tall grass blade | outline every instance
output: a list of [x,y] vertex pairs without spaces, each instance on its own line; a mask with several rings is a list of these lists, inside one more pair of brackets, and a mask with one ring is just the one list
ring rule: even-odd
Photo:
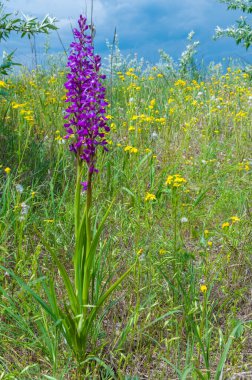
[[225,363],[227,359],[228,353],[234,339],[240,337],[243,331],[243,322],[241,321],[240,320],[232,331],[225,346],[217,367],[216,372],[214,379],[215,380],[220,380],[224,369]]

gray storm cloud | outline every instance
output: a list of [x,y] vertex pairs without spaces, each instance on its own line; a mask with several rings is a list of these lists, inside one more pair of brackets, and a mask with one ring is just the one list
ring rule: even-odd
[[[233,41],[212,42],[212,38],[216,25],[226,26],[234,23],[240,14],[226,10],[226,6],[222,4],[217,0],[183,0],[175,2],[174,0],[94,0],[93,4],[94,8],[93,17],[96,28],[96,45],[99,51],[108,53],[105,43],[106,39],[112,40],[115,26],[119,36],[121,52],[125,53],[132,52],[150,59],[157,56],[158,48],[165,49],[169,54],[178,56],[186,44],[186,36],[191,30],[195,30],[197,39],[201,40],[202,55],[215,58],[224,53],[229,54],[247,54],[241,48],[237,48]],[[6,7],[11,11],[17,10],[29,15],[34,15],[41,18],[46,14],[58,18],[59,33],[66,47],[72,39],[71,26],[75,26],[79,13],[85,13],[90,19],[91,5],[91,0],[11,0],[6,3]],[[18,47],[18,53],[23,52],[28,48],[17,36],[13,36],[10,46]],[[51,34],[50,38],[52,51],[61,51],[61,46],[56,34]],[[37,45],[42,47],[42,42]]]

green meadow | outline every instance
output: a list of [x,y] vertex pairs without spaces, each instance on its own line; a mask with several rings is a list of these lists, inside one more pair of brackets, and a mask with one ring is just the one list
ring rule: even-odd
[[[252,376],[251,303],[252,242],[251,203],[252,145],[251,140],[252,90],[250,74],[232,64],[224,71],[218,64],[203,72],[170,72],[164,64],[143,69],[135,65],[111,72],[106,81],[107,117],[111,130],[107,133],[108,153],[98,149],[97,164],[99,172],[93,175],[92,227],[97,230],[107,209],[111,207],[99,239],[91,275],[90,297],[95,301],[133,265],[131,270],[105,302],[95,317],[86,348],[85,365],[81,369],[59,326],[62,320],[54,321],[34,295],[38,295],[42,301],[53,303],[51,289],[60,306],[67,311],[69,304],[62,278],[49,251],[54,250],[73,283],[74,225],[74,193],[76,178],[75,156],[69,151],[64,124],[66,70],[54,66],[46,71],[41,68],[32,71],[24,70],[0,80],[0,341],[0,379],[34,380],[51,379],[110,379],[129,380],[152,379],[248,379]],[[83,191],[79,204],[84,204],[87,195]]]

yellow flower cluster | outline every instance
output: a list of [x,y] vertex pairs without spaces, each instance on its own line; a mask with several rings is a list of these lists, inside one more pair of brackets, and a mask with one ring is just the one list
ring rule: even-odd
[[179,174],[174,174],[176,175],[169,175],[166,180],[165,184],[172,187],[177,188],[181,186],[187,182],[188,181]]
[[134,73],[135,69],[133,68],[129,68],[127,72],[124,74],[128,76],[128,77],[132,77],[134,79],[138,79],[138,76]]
[[156,196],[154,194],[147,192],[145,196],[145,202],[152,201],[156,200]]
[[240,218],[236,216],[232,216],[229,218],[231,221],[232,222],[228,222],[228,221],[223,223],[222,225],[222,229],[225,229],[231,226],[231,225],[236,223],[240,221]]
[[125,81],[125,78],[122,72],[117,72],[118,78],[123,81]]
[[138,149],[134,147],[130,146],[126,146],[124,149],[125,152],[134,153],[138,153]]
[[63,138],[60,134],[60,131],[58,130],[56,130],[55,133],[56,135],[55,140],[60,142],[64,139]]
[[15,109],[22,108],[26,106],[26,103],[20,103],[12,102],[11,105],[13,109]]
[[178,80],[173,84],[177,87],[185,87],[186,85],[186,81],[185,81],[181,79]]
[[12,102],[11,105],[12,109],[19,109],[20,116],[21,114],[25,120],[31,125],[35,124],[34,123],[34,115],[33,111],[27,109],[27,103],[20,103]]
[[0,88],[8,88],[9,87],[4,81],[0,80]]
[[133,90],[140,91],[141,89],[141,87],[135,83],[133,81],[127,88],[128,91]]
[[232,222],[233,223],[239,222],[240,220],[240,218],[236,216],[232,216],[231,218],[230,216],[230,219]]
[[[136,125],[139,125],[140,129],[133,126],[131,126],[131,129],[128,130],[130,131],[134,130],[132,128],[134,128],[141,132],[141,128],[148,129],[149,129],[150,125],[157,125],[155,126],[159,129],[161,126],[165,126],[167,123],[167,119],[164,117],[156,117],[152,115],[141,114],[139,115],[133,114],[135,115],[132,115],[130,120],[133,122],[136,122]],[[148,107],[152,107],[154,106],[150,106]]]
[[244,117],[245,119],[248,113],[244,111],[240,111],[235,115],[234,120],[236,121],[240,121],[244,119]]
[[57,80],[55,76],[51,76],[53,77],[49,78],[48,82],[49,84],[53,84],[57,82]]
[[245,161],[247,162],[242,162],[238,164],[238,170],[240,171],[244,170],[245,171],[249,171],[250,169],[250,165],[249,161]]
[[149,109],[153,109],[156,103],[156,100],[154,99],[153,98],[150,102]]

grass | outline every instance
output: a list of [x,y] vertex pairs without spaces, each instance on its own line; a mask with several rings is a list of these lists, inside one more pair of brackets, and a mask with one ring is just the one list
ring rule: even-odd
[[[99,297],[99,289],[107,287],[137,259],[136,267],[123,283],[112,300],[106,304],[96,321],[89,347],[89,357],[83,379],[229,379],[250,371],[252,366],[251,339],[251,191],[251,114],[252,90],[249,75],[236,68],[229,68],[225,74],[213,73],[197,81],[188,77],[171,77],[164,67],[153,67],[147,72],[140,72],[133,67],[114,75],[113,87],[108,86],[110,135],[109,133],[109,153],[99,153],[99,171],[94,180],[94,215],[98,215],[96,224],[112,199],[116,200],[105,226],[96,261],[97,278],[93,288],[94,296]],[[77,379],[76,364],[68,347],[58,332],[57,326],[9,274],[11,270],[45,299],[49,278],[57,285],[57,297],[62,297],[62,283],[47,250],[36,231],[40,231],[45,241],[58,252],[60,259],[70,271],[74,245],[73,205],[75,176],[75,164],[63,137],[64,90],[65,72],[55,69],[50,73],[41,69],[8,78],[0,99],[0,162],[1,166],[0,255],[0,265],[8,270],[1,270],[0,379]]]

